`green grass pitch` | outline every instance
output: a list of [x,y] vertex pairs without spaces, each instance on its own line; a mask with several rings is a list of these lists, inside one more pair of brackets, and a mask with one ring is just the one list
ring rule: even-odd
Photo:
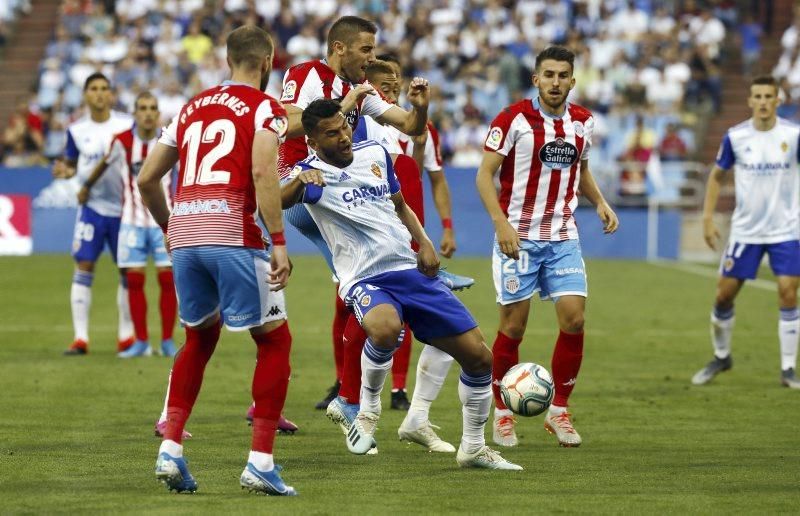
[[[563,449],[542,429],[542,416],[519,420],[520,446],[502,453],[526,468],[522,473],[460,470],[452,455],[429,454],[416,446],[398,442],[396,432],[403,414],[388,409],[388,387],[384,393],[384,413],[378,429],[379,456],[354,456],[347,452],[341,432],[313,407],[334,379],[329,331],[334,289],[321,258],[295,257],[296,268],[287,295],[293,340],[293,374],[285,413],[302,428],[296,435],[277,437],[276,460],[285,466],[284,477],[301,495],[293,500],[258,496],[239,490],[238,481],[249,447],[250,432],[244,420],[255,353],[248,336],[224,332],[188,427],[196,436],[186,442],[186,454],[200,490],[194,495],[172,495],[154,480],[153,469],[158,443],[151,430],[161,408],[170,360],[159,357],[123,361],[115,357],[116,320],[115,273],[105,256],[96,275],[91,320],[91,353],[85,357],[61,357],[72,336],[68,297],[72,263],[67,255],[0,258],[0,513],[251,513],[262,510],[291,514],[522,513],[756,513],[797,512],[800,499],[800,450],[798,436],[800,393],[779,386],[776,294],[767,290],[747,287],[740,296],[734,340],[735,368],[701,389],[690,385],[690,376],[711,357],[707,319],[714,292],[715,279],[640,262],[590,260],[587,264],[590,287],[585,358],[572,402],[575,424],[585,440],[579,449]],[[498,324],[489,261],[484,259],[460,259],[449,265],[452,271],[476,277],[477,285],[460,295],[479,322],[490,346]],[[552,304],[534,301],[531,322],[521,350],[521,359],[548,365],[557,331]],[[457,444],[461,425],[455,366],[431,416],[445,439]],[[151,332],[158,338],[155,279],[148,277]],[[408,378],[412,388],[418,343]]]

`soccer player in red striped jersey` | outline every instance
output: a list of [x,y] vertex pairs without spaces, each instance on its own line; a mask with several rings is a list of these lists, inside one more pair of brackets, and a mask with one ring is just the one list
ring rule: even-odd
[[[327,36],[327,54],[325,59],[316,59],[293,66],[285,73],[281,101],[288,112],[289,124],[286,142],[280,147],[279,164],[281,178],[286,179],[294,164],[308,157],[309,151],[300,118],[303,111],[312,101],[323,98],[340,100],[342,111],[353,130],[360,115],[367,115],[379,122],[396,128],[404,133],[414,135],[423,134],[426,126],[429,91],[427,80],[415,78],[411,81],[408,96],[412,107],[408,111],[385,100],[365,78],[365,71],[369,64],[375,61],[375,51],[377,26],[368,20],[354,16],[343,16],[332,25]],[[315,405],[317,409],[325,409],[338,393],[344,369],[344,334],[350,313],[337,295],[332,330],[332,339],[336,366],[337,380],[323,399]],[[317,245],[333,272],[331,254],[304,205],[297,205],[286,211],[286,220]]]
[[[156,477],[173,490],[194,492],[198,487],[183,458],[182,433],[201,387],[204,370],[218,342],[222,323],[234,331],[249,330],[258,350],[252,389],[254,402],[252,447],[240,481],[242,487],[274,495],[295,495],[295,489],[285,485],[273,460],[273,445],[288,386],[291,339],[284,313],[270,309],[287,283],[290,267],[285,245],[277,168],[278,147],[285,137],[288,123],[285,111],[278,101],[263,93],[270,71],[274,53],[271,37],[258,27],[239,27],[227,36],[227,60],[232,73],[232,79],[198,94],[185,105],[163,134],[142,168],[138,181],[142,198],[158,224],[167,232],[179,302],[179,312],[186,329],[186,342],[175,360],[169,389],[167,425],[156,463]],[[180,164],[174,207],[170,213],[159,182],[179,160]],[[268,258],[255,216],[258,211],[271,235],[272,253]]]
[[[134,103],[134,127],[116,135],[113,140],[109,152],[96,167],[78,194],[79,202],[85,203],[94,184],[105,174],[121,174],[124,186],[121,225],[119,233],[117,254],[119,266],[126,270],[129,302],[136,341],[131,347],[117,354],[122,358],[148,356],[153,352],[148,339],[147,314],[147,302],[144,289],[147,258],[151,255],[155,262],[160,290],[159,306],[162,324],[161,355],[173,357],[176,349],[172,338],[177,308],[177,302],[170,259],[164,243],[163,233],[143,204],[136,182],[136,178],[149,149],[153,148],[159,135],[158,127],[159,117],[158,101],[149,91],[139,93]],[[166,174],[162,180],[165,197],[171,208],[171,174]]]
[[[551,367],[555,386],[555,397],[545,419],[545,429],[557,436],[560,446],[577,447],[582,443],[570,420],[567,403],[576,381],[583,353],[585,299],[587,295],[586,278],[574,216],[579,192],[595,205],[605,233],[613,233],[618,227],[617,216],[605,200],[590,171],[588,163],[594,121],[588,109],[566,102],[575,81],[573,74],[574,54],[566,48],[554,46],[546,49],[537,56],[533,80],[540,94],[534,99],[525,99],[504,109],[491,123],[476,181],[480,196],[495,226],[496,236],[493,255],[493,274],[500,314],[499,330],[493,346],[493,376],[495,404],[493,441],[504,446],[516,446],[513,415],[500,398],[498,384],[507,371],[520,360],[518,350],[527,325],[531,297],[538,291],[541,299],[554,299],[560,332],[554,350]],[[500,169],[500,196],[495,189],[494,176]]]

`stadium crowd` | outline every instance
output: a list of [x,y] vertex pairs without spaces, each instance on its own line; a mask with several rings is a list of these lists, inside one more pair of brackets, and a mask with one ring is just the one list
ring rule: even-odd
[[[393,1],[355,0],[351,2],[264,0],[63,0],[59,24],[41,62],[39,80],[31,99],[22,99],[15,120],[34,119],[32,123],[16,123],[17,133],[4,135],[4,165],[23,165],[60,156],[64,146],[66,125],[81,115],[82,83],[88,75],[98,70],[111,77],[116,89],[119,110],[129,111],[136,94],[146,89],[156,94],[165,121],[174,115],[188,98],[228,76],[223,39],[232,28],[247,23],[263,25],[274,34],[277,49],[269,93],[278,96],[284,71],[293,64],[324,55],[324,38],[329,24],[338,16],[356,13],[375,20],[381,28],[378,38],[380,49],[402,55],[407,76],[422,75],[434,85],[430,116],[442,133],[442,153],[447,164],[474,168],[479,162],[487,121],[504,106],[518,99],[535,96],[530,79],[535,54],[551,43],[562,44],[576,50],[576,87],[570,99],[591,108],[596,115],[595,160],[599,165],[622,161],[646,163],[660,156],[671,160],[690,158],[696,147],[693,128],[703,110],[719,110],[721,94],[719,66],[725,55],[726,34],[740,30],[736,2],[721,0],[706,2],[667,0],[501,0]],[[620,194],[639,195],[644,186],[643,173],[623,170]]]

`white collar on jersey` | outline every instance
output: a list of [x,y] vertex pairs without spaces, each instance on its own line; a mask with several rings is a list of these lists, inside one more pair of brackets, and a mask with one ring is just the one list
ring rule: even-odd
[[240,86],[244,86],[252,88],[254,87],[249,84],[246,84],[246,83],[229,80],[225,80],[219,85],[222,86],[235,86],[233,85]]
[[560,116],[550,114],[541,109],[541,106],[538,94],[532,101],[534,109],[538,110],[544,116],[554,119],[559,119],[563,118],[564,114],[566,114],[567,108],[568,110],[569,102],[565,103],[565,109],[564,113]]

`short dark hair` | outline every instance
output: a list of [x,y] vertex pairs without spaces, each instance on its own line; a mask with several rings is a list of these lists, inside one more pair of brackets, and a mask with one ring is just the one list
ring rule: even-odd
[[372,34],[376,34],[378,30],[377,26],[371,21],[355,16],[343,16],[336,21],[331,27],[327,36],[327,55],[333,54],[333,45],[335,41],[340,41],[346,45],[350,45],[360,33],[364,32]]
[[365,71],[366,76],[368,79],[378,73],[395,74],[395,69],[386,61],[380,60],[376,60],[368,65]]
[[133,106],[135,112],[138,107],[139,101],[143,99],[152,99],[156,100],[156,107],[158,107],[158,99],[149,91],[141,91],[136,97]]
[[309,135],[316,129],[320,121],[331,117],[341,112],[341,107],[338,100],[328,99],[317,99],[309,104],[303,111],[301,118],[302,125],[305,133]]
[[551,60],[569,63],[571,69],[574,69],[574,64],[575,54],[567,48],[559,46],[551,46],[540,52],[537,56],[535,62],[535,68],[537,73],[543,61],[547,60]]
[[763,75],[759,75],[753,78],[751,82],[750,86],[761,85],[769,85],[774,87],[777,92],[779,87],[778,82],[774,76],[765,74]]
[[388,53],[381,54],[377,56],[376,55],[376,59],[382,61],[394,63],[398,65],[402,66],[398,57],[396,54],[390,52]]
[[270,55],[273,51],[273,43],[269,33],[259,27],[253,26],[241,26],[229,33],[226,40],[227,54],[233,66],[240,67],[240,66],[250,70],[258,69],[266,56]]
[[94,72],[85,79],[83,91],[87,91],[91,83],[97,80],[103,80],[107,83],[110,89],[111,84],[109,79],[102,73],[98,72]]

